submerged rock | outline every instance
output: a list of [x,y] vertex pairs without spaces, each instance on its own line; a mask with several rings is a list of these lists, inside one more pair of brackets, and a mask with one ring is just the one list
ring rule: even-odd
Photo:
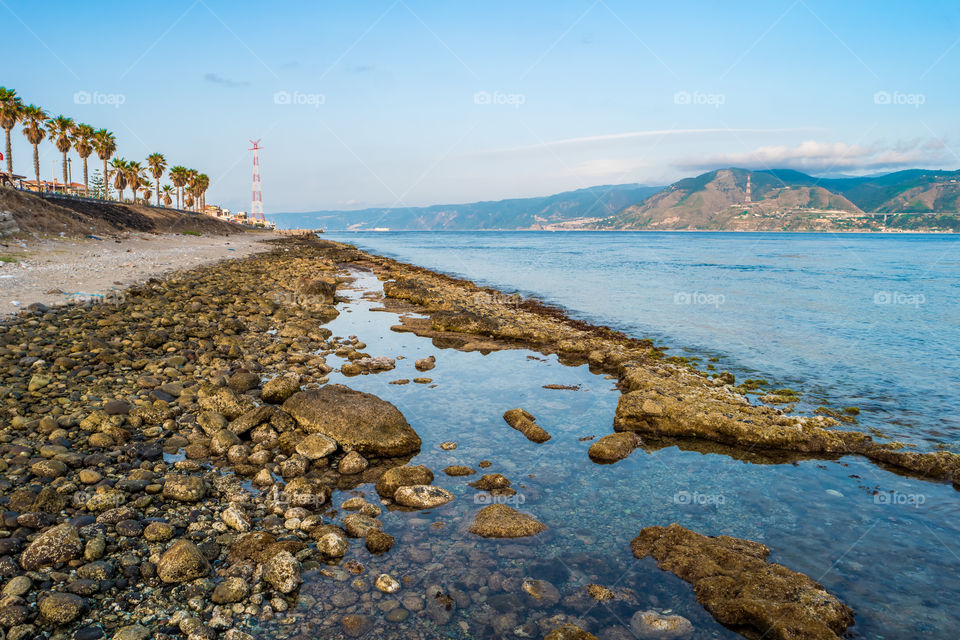
[[394,501],[398,504],[402,506],[419,509],[426,509],[438,507],[451,502],[454,498],[453,494],[441,488],[428,485],[399,486],[394,495]]
[[536,418],[531,414],[520,408],[509,410],[503,414],[504,420],[513,428],[521,432],[529,440],[536,443],[542,443],[548,441],[551,436],[545,430],[535,423]]
[[300,564],[289,551],[280,551],[267,561],[264,565],[263,579],[281,593],[287,594],[295,590],[301,584],[301,569]]
[[601,438],[592,444],[588,451],[590,459],[598,463],[613,463],[628,457],[636,447],[641,444],[641,439],[634,432],[622,432],[608,435]]
[[420,438],[407,422],[401,412],[393,405],[373,395],[356,391],[341,385],[328,385],[319,389],[297,392],[283,403],[283,409],[289,413],[299,425],[311,433],[320,433],[333,439],[346,451],[356,451],[366,456],[393,457],[419,452],[421,444]]
[[708,537],[673,524],[668,527],[647,527],[630,544],[635,557],[653,556],[661,569],[671,572],[693,585],[697,600],[722,624],[736,628],[746,628],[753,634],[774,640],[824,639],[837,640],[854,621],[853,611],[807,576],[766,560],[770,550],[761,543],[726,536]]
[[464,476],[476,474],[476,470],[468,466],[460,465],[452,465],[454,466],[449,466],[443,469],[444,473],[450,476]]
[[545,640],[599,640],[594,635],[573,624],[566,624],[552,631],[545,636]]
[[469,532],[488,538],[508,538],[525,537],[535,535],[545,530],[547,527],[531,516],[520,512],[505,504],[494,504],[485,507],[476,514],[473,524],[469,527]]
[[632,616],[630,623],[630,629],[636,638],[643,640],[687,640],[693,633],[694,629],[690,621],[680,615],[665,615],[652,611],[639,611]]

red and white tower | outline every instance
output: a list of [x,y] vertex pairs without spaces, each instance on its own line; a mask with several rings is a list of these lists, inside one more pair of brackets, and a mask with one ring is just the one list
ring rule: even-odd
[[260,139],[255,141],[250,140],[253,146],[249,150],[253,151],[252,195],[250,215],[252,219],[266,220],[263,211],[260,172],[259,155],[259,151],[262,147],[259,145]]

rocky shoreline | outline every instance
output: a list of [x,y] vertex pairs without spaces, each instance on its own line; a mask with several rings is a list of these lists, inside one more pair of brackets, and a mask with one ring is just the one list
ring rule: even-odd
[[[349,280],[343,267],[371,269],[384,284],[388,307],[405,315],[397,329],[431,338],[437,346],[482,351],[526,347],[618,378],[622,394],[613,433],[591,445],[591,458],[604,464],[622,460],[649,435],[696,437],[732,446],[812,454],[856,453],[936,479],[956,480],[958,465],[952,454],[919,454],[876,443],[863,434],[836,429],[834,418],[787,416],[775,408],[751,406],[726,377],[710,378],[668,358],[648,342],[568,319],[561,312],[530,301],[509,300],[489,290],[326,240],[286,239],[271,252],[149,281],[108,304],[32,307],[0,325],[0,504],[0,575],[4,579],[0,623],[8,638],[148,638],[351,637],[388,635],[383,625],[420,617],[437,627],[450,623],[455,610],[472,604],[468,586],[515,598],[536,609],[561,601],[555,586],[515,570],[476,574],[493,561],[479,550],[439,564],[408,533],[400,540],[382,527],[383,510],[445,509],[455,496],[435,485],[431,468],[408,464],[424,443],[397,407],[373,395],[329,383],[330,357],[344,358],[343,375],[390,370],[390,358],[371,356],[357,336],[335,336],[322,325],[339,315],[337,289]],[[466,535],[512,541],[511,553],[519,554],[549,533],[550,523],[501,503],[477,509]],[[498,636],[516,628],[519,637],[592,637],[568,615],[543,615],[524,622],[509,610],[476,622]],[[497,473],[478,473],[465,463],[443,471],[491,498],[515,494],[509,479]],[[503,427],[521,430],[534,447],[550,438],[549,428],[520,408],[508,412]],[[634,630],[673,629],[677,634],[645,637],[691,637],[690,622],[638,611]],[[592,585],[566,599],[583,610],[619,596],[603,585]],[[458,582],[402,574],[391,559],[399,551],[436,574],[455,575]],[[333,494],[373,485],[380,502],[358,496],[333,503]],[[819,585],[794,573],[788,593],[815,594]],[[755,552],[739,571],[766,573],[770,568]],[[714,540],[692,533],[685,541],[712,554]],[[837,601],[836,632],[853,620]],[[350,587],[327,593],[320,579]],[[755,605],[769,612],[785,605],[773,601]],[[429,372],[434,362],[425,358],[416,369]],[[814,610],[791,610],[800,622]],[[642,549],[661,559],[651,542]],[[437,445],[455,451],[455,441]]]

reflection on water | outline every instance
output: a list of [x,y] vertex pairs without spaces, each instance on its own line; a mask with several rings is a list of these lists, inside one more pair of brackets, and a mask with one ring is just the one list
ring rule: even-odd
[[[398,321],[394,313],[369,311],[379,305],[360,295],[363,289],[380,289],[375,277],[360,275],[346,312],[327,326],[337,335],[357,334],[372,356],[402,357],[393,371],[347,378],[334,374],[330,379],[394,402],[423,439],[422,452],[411,461],[432,468],[436,484],[454,493],[456,500],[438,509],[417,512],[387,511],[379,518],[398,542],[387,555],[371,556],[356,539],[341,565],[318,565],[305,572],[298,606],[263,624],[263,637],[297,636],[336,637],[344,634],[343,615],[361,615],[347,628],[367,637],[442,638],[539,638],[559,619],[574,619],[603,640],[631,639],[630,620],[637,611],[682,615],[693,623],[695,638],[737,638],[698,606],[689,585],[658,569],[652,559],[634,560],[628,543],[643,527],[677,522],[703,534],[725,534],[761,541],[772,548],[771,559],[812,577],[852,607],[858,616],[853,638],[953,638],[960,618],[959,494],[950,487],[892,475],[856,457],[830,461],[745,459],[657,444],[613,465],[594,465],[587,456],[588,437],[609,434],[618,394],[610,380],[527,351],[502,351],[486,355],[436,348],[429,340],[388,330]],[[476,477],[448,477],[439,470],[450,465],[477,466],[482,459],[493,463],[484,473],[502,473],[512,481],[519,507],[550,527],[535,539],[483,540],[465,531],[484,502],[468,483]],[[527,408],[554,437],[545,444],[533,444],[503,421],[503,411],[516,407]],[[435,385],[390,385],[390,380],[418,377],[413,360],[433,354],[437,367],[427,373]],[[334,506],[357,494],[378,503],[372,484],[334,493]],[[372,585],[380,573],[388,573],[403,585],[395,594],[383,594]],[[598,604],[584,590],[590,583],[609,587],[617,597]],[[538,600],[524,590],[524,580],[544,580]],[[578,390],[544,390],[544,384],[579,386]],[[447,440],[458,444],[451,452],[440,448]],[[922,504],[906,499],[922,494]]]

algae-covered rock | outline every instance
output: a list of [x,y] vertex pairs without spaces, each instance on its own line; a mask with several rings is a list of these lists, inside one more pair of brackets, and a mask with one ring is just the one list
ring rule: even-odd
[[346,451],[356,451],[362,454],[383,457],[394,457],[418,452],[422,441],[395,406],[373,395],[356,391],[341,385],[327,385],[320,389],[297,392],[283,403],[283,407],[301,427],[311,433],[320,433],[333,439]]
[[535,423],[536,418],[531,414],[520,408],[515,408],[504,413],[504,420],[513,428],[519,431],[532,442],[539,443],[546,442],[551,436],[541,427]]
[[183,583],[199,578],[208,576],[211,569],[209,562],[197,546],[192,541],[181,539],[175,542],[162,554],[156,568],[158,577],[165,583]]
[[634,432],[623,432],[606,435],[589,446],[588,454],[591,460],[597,463],[604,464],[613,463],[628,457],[641,442],[640,438]]
[[469,527],[469,532],[488,538],[510,538],[525,537],[535,535],[545,530],[547,527],[531,516],[520,512],[505,504],[492,504],[481,509],[476,515],[473,524]]
[[32,571],[44,566],[54,565],[72,560],[79,557],[83,550],[83,544],[76,528],[69,524],[62,524],[42,532],[24,551],[21,556],[20,563],[25,570]]
[[378,494],[385,498],[393,498],[398,488],[402,486],[423,485],[428,485],[433,482],[434,476],[431,470],[423,465],[405,465],[392,468],[383,473],[376,483],[375,487]]
[[630,544],[636,558],[653,556],[661,569],[671,572],[693,585],[697,599],[721,624],[749,631],[746,635],[779,640],[838,640],[853,622],[853,611],[807,576],[766,560],[770,550],[761,543],[726,536],[710,537],[693,532],[677,524],[666,527],[647,527]]
[[398,504],[402,506],[419,509],[426,509],[438,507],[451,502],[454,498],[453,494],[441,488],[428,485],[412,485],[410,486],[402,486],[397,489],[394,495],[394,501]]

